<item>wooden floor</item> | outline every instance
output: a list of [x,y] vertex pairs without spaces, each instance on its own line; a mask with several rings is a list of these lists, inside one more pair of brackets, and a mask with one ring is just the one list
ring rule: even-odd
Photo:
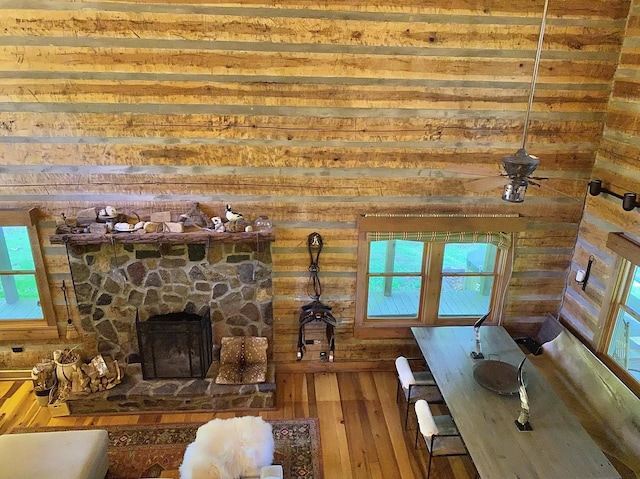
[[[413,446],[415,435],[415,418],[412,413],[408,432],[403,431],[401,406],[395,402],[396,377],[394,372],[343,372],[339,373],[277,374],[277,410],[260,412],[260,416],[266,419],[312,417],[319,417],[325,479],[416,479],[425,477],[426,455],[423,443],[417,452]],[[50,426],[94,426],[122,424],[141,424],[187,422],[201,423],[217,417],[232,417],[243,413],[153,413],[101,416],[64,417],[52,418],[48,410],[37,405],[30,381],[0,381],[0,434],[17,427]],[[469,457],[434,458],[431,475],[432,479],[474,479],[475,471]],[[177,471],[171,471],[166,477],[178,477]]]

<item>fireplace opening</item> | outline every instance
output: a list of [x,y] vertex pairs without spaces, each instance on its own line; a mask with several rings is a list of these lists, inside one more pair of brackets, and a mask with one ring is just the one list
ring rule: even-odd
[[136,326],[143,379],[196,378],[205,378],[212,361],[213,340],[209,309],[201,316],[196,314],[184,312],[171,313],[152,316],[144,322],[140,320],[138,312],[136,312]]

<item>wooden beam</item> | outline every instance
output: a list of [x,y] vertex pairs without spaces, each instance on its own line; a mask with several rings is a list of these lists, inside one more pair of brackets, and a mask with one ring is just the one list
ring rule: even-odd
[[622,232],[611,232],[608,234],[606,246],[613,251],[636,265],[640,265],[640,244],[627,236]]
[[89,233],[69,234],[58,234],[50,235],[49,239],[52,244],[87,245],[92,244],[109,244],[113,243],[126,244],[148,244],[152,243],[175,244],[214,243],[258,243],[275,241],[275,231],[264,231],[232,233],[219,233],[207,231],[199,232],[177,233],[146,233],[142,234],[126,233],[93,234]]

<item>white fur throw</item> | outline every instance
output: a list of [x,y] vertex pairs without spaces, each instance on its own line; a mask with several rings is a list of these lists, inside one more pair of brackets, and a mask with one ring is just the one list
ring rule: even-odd
[[274,442],[271,424],[256,416],[245,416],[236,418],[224,419],[215,419],[203,425],[198,429],[195,441],[187,447],[182,464],[179,469],[181,479],[237,479],[248,476],[259,476],[262,467],[272,464],[274,451]]

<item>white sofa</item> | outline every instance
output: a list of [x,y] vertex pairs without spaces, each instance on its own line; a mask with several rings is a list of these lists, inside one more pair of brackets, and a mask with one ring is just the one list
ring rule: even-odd
[[74,430],[70,431],[42,432],[7,434],[0,436],[0,479],[105,479],[109,464],[107,453],[109,441],[107,431],[103,430]]

